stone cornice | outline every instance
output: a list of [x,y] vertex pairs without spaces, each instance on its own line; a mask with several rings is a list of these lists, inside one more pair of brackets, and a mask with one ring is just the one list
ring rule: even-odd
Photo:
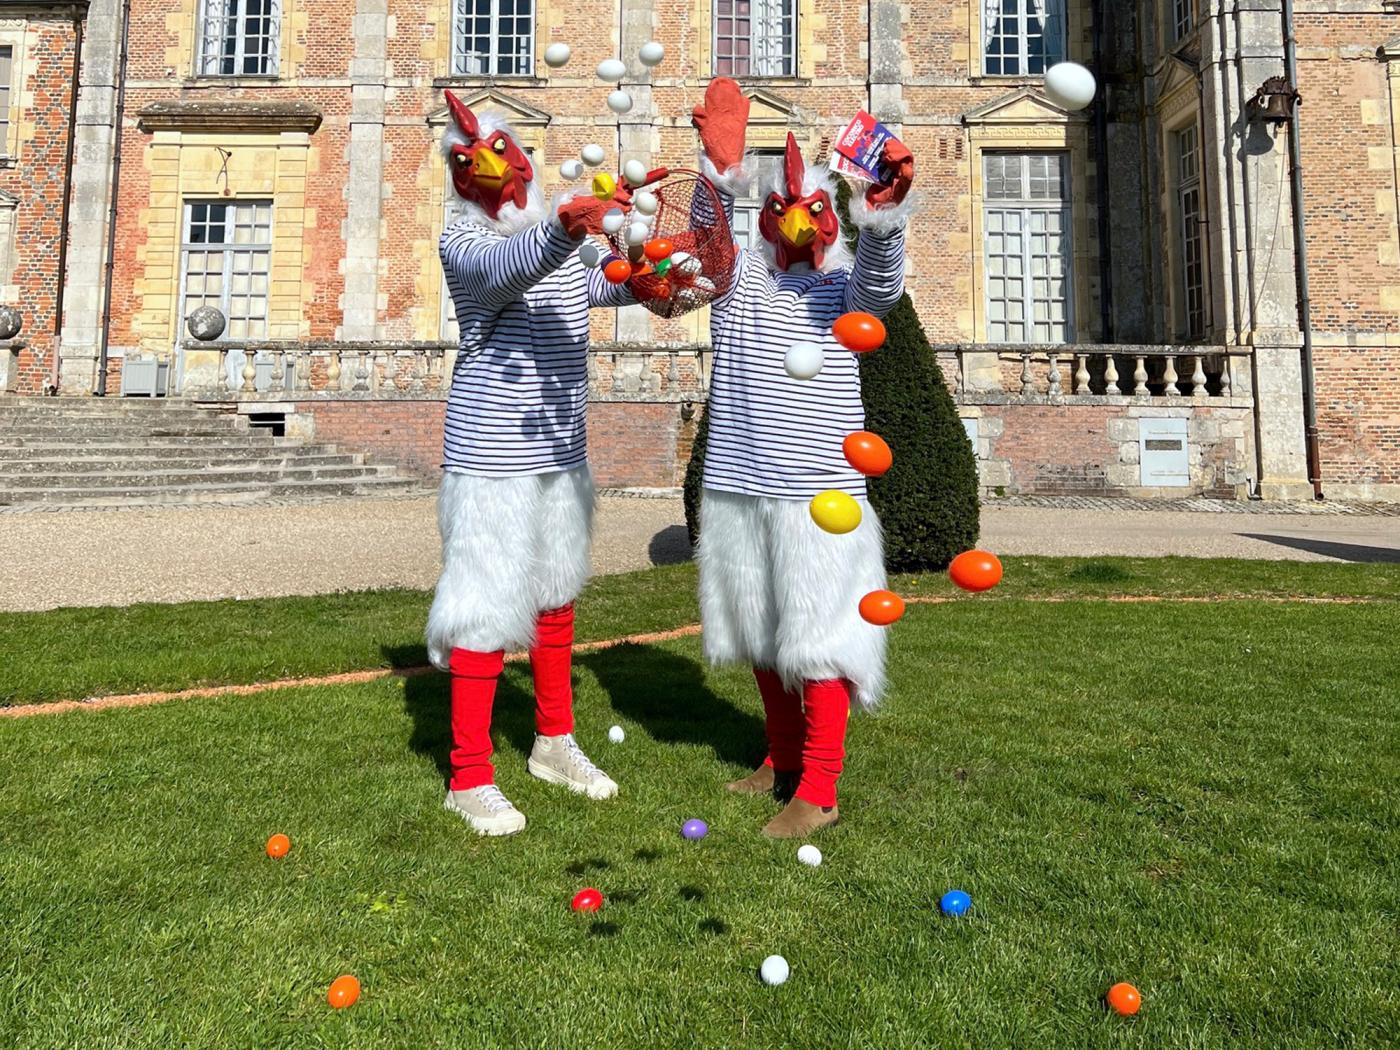
[[139,112],[138,128],[144,132],[163,130],[192,131],[242,132],[288,131],[310,133],[318,129],[322,121],[321,111],[311,104],[299,101],[183,99],[156,101]]

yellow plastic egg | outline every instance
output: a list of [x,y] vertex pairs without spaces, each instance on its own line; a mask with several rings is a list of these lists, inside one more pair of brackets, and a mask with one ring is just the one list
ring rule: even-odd
[[606,201],[613,199],[616,189],[616,183],[613,177],[605,172],[599,172],[592,178],[592,194],[598,199]]
[[810,503],[810,513],[815,523],[824,530],[833,534],[847,534],[859,527],[862,519],[862,512],[859,503],[848,494],[834,490],[828,490],[819,494]]

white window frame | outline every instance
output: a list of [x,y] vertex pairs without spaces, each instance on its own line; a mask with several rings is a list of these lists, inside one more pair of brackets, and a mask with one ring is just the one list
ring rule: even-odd
[[1205,212],[1200,128],[1194,120],[1171,131],[1171,155],[1174,176],[1173,223],[1176,233],[1178,254],[1175,278],[1181,304],[1176,311],[1178,335],[1186,341],[1200,341],[1206,336],[1208,280],[1204,230]]
[[15,66],[15,47],[13,43],[0,43],[0,159],[11,159],[11,136],[10,109],[14,95],[13,79]]
[[[268,338],[270,311],[271,262],[274,208],[271,199],[224,199],[191,197],[183,201],[180,270],[180,330],[183,334],[186,318],[200,305],[216,305],[223,314],[227,323],[220,341],[262,341]],[[250,292],[238,297],[251,299],[260,297],[263,301],[261,331],[235,331],[235,326],[241,322],[246,325],[255,318],[246,310],[235,316],[233,306],[235,278],[245,274],[235,270],[235,257],[242,254],[258,255],[263,261],[260,271],[251,267],[245,273],[253,284],[261,277],[264,288],[261,293]],[[203,290],[197,297],[190,294],[190,257],[192,253],[208,254],[212,252],[222,252],[219,295],[213,297]],[[226,240],[194,242],[192,230],[196,208],[226,206],[223,228]],[[265,239],[237,239],[240,228],[252,230],[251,237],[265,228]],[[252,209],[253,223],[239,225],[239,209]],[[267,226],[260,228],[257,219],[258,210],[266,208]],[[215,272],[207,269],[201,272],[206,276]]]
[[[276,78],[279,74],[282,19],[282,0],[201,0],[196,74],[203,77],[234,78]],[[247,7],[251,4],[262,4],[266,12],[253,17],[266,23],[263,32],[250,33]],[[265,41],[265,51],[259,51],[251,45],[254,40]],[[244,68],[251,57],[259,67],[251,71]],[[232,61],[232,71],[226,71],[223,65]],[[228,31],[232,23],[233,33]]]
[[[452,75],[457,77],[493,78],[534,75],[537,0],[452,0]],[[503,55],[501,45],[505,38],[523,45],[523,53]],[[467,32],[468,26],[483,19],[489,24],[486,35]],[[484,40],[488,42],[486,51],[468,47],[468,41]],[[507,19],[513,23],[512,32],[503,34],[502,26]],[[511,69],[501,69],[502,60],[511,62]],[[483,60],[486,65],[485,70],[476,67]]]
[[[982,205],[984,301],[988,342],[1010,345],[1064,345],[1075,341],[1073,246],[1070,152],[1040,151],[989,150],[982,153],[984,188]],[[1020,318],[993,319],[993,303],[999,300],[1008,304],[1019,301],[994,295],[994,282],[1000,278],[992,274],[992,258],[1007,257],[1005,252],[993,252],[993,238],[1004,233],[994,229],[993,213],[1016,213],[1019,219],[1021,244],[1019,260],[1020,273],[1011,277],[1021,281]],[[1036,294],[1037,282],[1057,279],[1051,273],[1036,273],[1038,256],[1033,247],[1037,217],[1042,217],[1056,215],[1060,224],[1061,296],[1056,298]],[[1021,158],[1021,192],[1017,198],[991,196],[989,171],[991,159],[1012,156]],[[1035,196],[1031,189],[1031,159],[1043,157],[1060,158],[1060,197]],[[1037,304],[1063,303],[1063,321],[1055,320],[1047,309],[1045,320],[1037,319]],[[1014,323],[1025,329],[1020,339],[1009,334],[1006,329]],[[1043,337],[1036,330],[1038,324],[1048,329]],[[1057,327],[1063,329],[1059,337],[1051,332]],[[1004,328],[999,334],[993,327],[999,324]]]
[[[982,75],[996,77],[1039,77],[1052,65],[1064,59],[1067,51],[1067,35],[1065,25],[1065,0],[983,0]],[[998,39],[1015,42],[1016,48],[1014,55],[992,54],[992,42]],[[1009,71],[1004,68],[995,71],[991,68],[994,61],[1005,64],[1009,57],[1015,60],[1017,69]],[[1041,54],[1032,54],[1031,39],[1042,40]],[[1014,34],[1002,33],[1006,20],[1014,21]],[[1031,22],[1038,19],[1039,34],[1031,33]],[[1015,12],[1006,12],[1007,3],[1014,3]],[[1039,64],[1040,68],[1032,69],[1032,62]]]
[[[764,78],[792,78],[797,76],[799,0],[712,0],[712,74],[749,79]],[[732,42],[746,39],[749,45],[747,59],[748,69],[738,69],[739,57],[733,53]],[[749,28],[747,37],[737,30],[741,20],[738,11],[741,4],[748,4],[749,12],[746,18]],[[721,4],[728,4],[731,32],[721,35]],[[721,40],[730,42],[731,48],[726,60],[721,59]],[[721,69],[721,61],[728,61],[731,68]]]
[[1173,43],[1178,43],[1190,35],[1196,27],[1197,21],[1197,0],[1169,0],[1171,7],[1171,39]]
[[735,200],[732,229],[736,242],[743,248],[759,248],[762,237],[759,231],[759,222],[763,207],[769,195],[774,174],[782,168],[784,154],[781,150],[756,150],[750,151],[753,158],[753,174],[747,194]]

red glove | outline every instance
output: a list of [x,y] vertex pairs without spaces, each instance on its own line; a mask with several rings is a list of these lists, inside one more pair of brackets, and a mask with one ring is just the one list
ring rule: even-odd
[[703,104],[694,107],[692,122],[699,133],[704,153],[721,175],[742,162],[746,143],[746,131],[751,101],[742,94],[735,80],[721,77],[712,80],[707,88]]
[[587,193],[581,194],[566,201],[559,206],[558,215],[565,232],[571,239],[579,240],[588,235],[601,235],[605,232],[602,225],[603,216],[611,209],[617,208],[626,213],[631,207],[631,193],[625,188],[620,186],[611,200],[601,200]]
[[897,140],[891,139],[886,142],[882,156],[882,163],[890,178],[888,183],[871,185],[866,192],[866,203],[873,208],[886,207],[900,204],[907,197],[912,184],[914,169],[914,160],[911,153],[905,145]]

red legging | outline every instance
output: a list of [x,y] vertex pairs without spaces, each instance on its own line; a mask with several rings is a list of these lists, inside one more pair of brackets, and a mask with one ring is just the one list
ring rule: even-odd
[[784,687],[779,676],[772,672],[755,668],[754,672],[764,704],[769,754],[766,763],[783,772],[802,771],[796,796],[814,805],[826,807],[836,805],[836,786],[843,769],[850,704],[850,682],[840,679],[804,682],[801,697]]
[[[453,745],[450,754],[450,790],[466,790],[494,783],[490,729],[495,692],[504,661],[503,651],[485,653],[455,648],[450,655],[451,687],[451,726]],[[574,616],[572,606],[539,614],[536,627],[536,644],[530,651],[536,703],[536,725],[539,735],[559,736],[573,731],[571,668]]]

